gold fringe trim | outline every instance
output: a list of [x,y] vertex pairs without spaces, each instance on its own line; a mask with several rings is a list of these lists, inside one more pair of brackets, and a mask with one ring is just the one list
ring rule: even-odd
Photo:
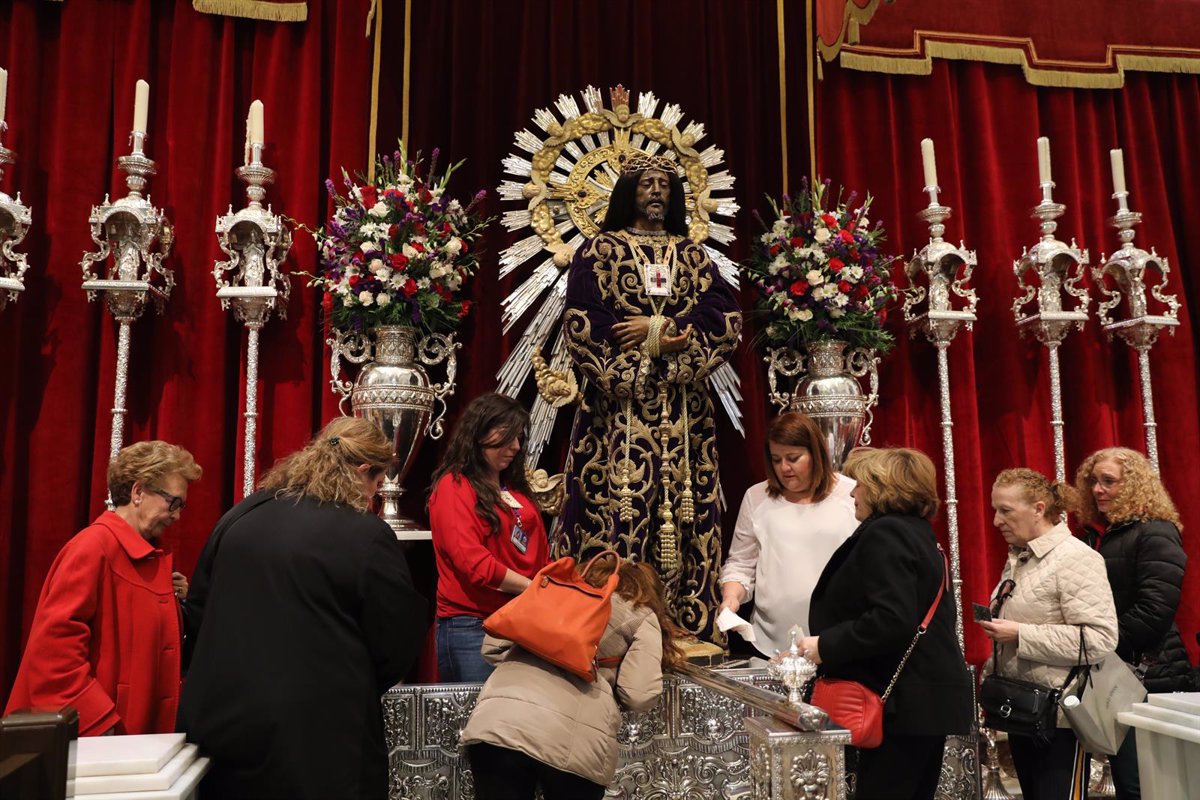
[[[837,56],[846,42],[848,34],[852,37],[851,41],[856,42],[859,35],[859,27],[870,22],[877,10],[882,0],[872,0],[864,7],[860,7],[847,0],[845,7],[842,24],[837,40],[833,44],[828,44],[822,41],[817,36],[817,44],[818,50],[825,61],[831,61]],[[890,3],[895,0],[886,0]]]
[[[380,76],[381,72],[381,49],[383,14],[383,0],[373,0],[368,15],[368,26],[374,23],[374,40],[370,114],[367,158],[368,162],[367,177],[369,182],[374,182],[376,169],[377,136]],[[368,27],[368,36],[370,31]]]
[[817,172],[816,117],[816,94],[814,82],[814,66],[819,78],[823,79],[820,60],[814,57],[814,45],[815,37],[813,29],[815,18],[813,6],[813,0],[806,0],[806,62],[808,133],[810,155],[809,164],[809,177],[811,184],[815,185]]
[[405,0],[404,44],[402,98],[402,119],[401,136],[407,148],[409,141],[410,105],[411,46],[412,36],[412,0]]
[[204,13],[247,18],[265,21],[284,22],[302,22],[307,20],[307,2],[274,3],[257,0],[191,0],[194,10]]
[[[1145,52],[1117,52],[1110,46],[1106,63],[1095,63],[1097,69],[1045,68],[1031,64],[1025,45],[1033,47],[1029,39],[1010,40],[997,44],[952,42],[924,39],[918,30],[916,47],[913,51],[886,50],[882,48],[843,49],[838,61],[843,68],[906,75],[930,75],[933,59],[967,60],[1019,66],[1027,82],[1032,85],[1061,88],[1118,89],[1124,86],[1126,71],[1174,72],[1188,74],[1200,74],[1200,50],[1195,56],[1179,54],[1177,50],[1171,51],[1174,55],[1156,55]],[[897,54],[912,51],[913,56],[905,57]],[[1085,66],[1084,62],[1071,62],[1076,66]]]
[[[787,109],[785,27],[785,0],[777,0],[777,38],[778,60],[781,149],[782,189],[785,197],[788,193],[789,184],[788,177],[788,154]],[[812,0],[808,0],[810,9]]]

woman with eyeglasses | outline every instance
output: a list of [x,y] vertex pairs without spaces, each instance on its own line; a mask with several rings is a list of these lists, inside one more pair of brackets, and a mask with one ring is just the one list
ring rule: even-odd
[[[1102,557],[1070,533],[1064,515],[1076,507],[1077,494],[1070,485],[1051,481],[1034,470],[1020,468],[1001,471],[992,486],[993,523],[1009,546],[1008,557],[991,601],[992,621],[978,622],[994,643],[994,654],[984,666],[983,676],[996,674],[1057,690],[1062,688],[1079,660],[1082,635],[1088,660],[1094,664],[1113,651],[1117,643],[1117,619]],[[1086,796],[1090,761],[1065,718],[1060,713],[1053,739],[1045,743],[1029,736],[1009,733],[1009,744],[1025,800],[1054,800]]]
[[442,682],[484,682],[495,668],[483,658],[483,620],[529,586],[530,579],[549,561],[549,548],[546,530],[527,483],[523,446],[529,423],[529,413],[517,400],[493,392],[475,398],[464,411],[449,440],[443,460],[434,474],[428,506],[438,578],[436,635],[439,676]]
[[[1128,448],[1106,448],[1090,455],[1077,470],[1076,485],[1081,495],[1080,517],[1085,527],[1085,540],[1103,557],[1116,608],[1119,632],[1116,652],[1141,677],[1148,692],[1193,691],[1190,662],[1175,621],[1187,559],[1182,545],[1180,517],[1169,495],[1147,458]],[[1117,754],[1109,758],[1118,800],[1140,798],[1136,737],[1130,734]]]
[[44,583],[22,663],[5,713],[28,707],[56,708],[69,704],[78,710],[80,735],[165,733],[174,730],[180,683],[181,618],[177,598],[186,594],[186,581],[173,568],[172,554],[158,543],[164,530],[179,519],[191,482],[199,479],[202,471],[188,451],[162,441],[146,441],[123,448],[108,467],[107,480],[114,510],[105,512],[66,544],[54,561]]
[[392,460],[392,444],[372,422],[346,416],[329,422],[304,448],[278,461],[261,480],[258,489],[219,520],[201,555],[193,580],[191,606],[199,629],[180,704],[179,728],[213,760],[200,788],[201,796],[226,800],[280,798],[320,800],[335,798],[384,800],[388,793],[388,761],[380,696],[405,676],[419,652],[426,627],[426,602],[413,588],[405,555],[393,532],[369,507]]

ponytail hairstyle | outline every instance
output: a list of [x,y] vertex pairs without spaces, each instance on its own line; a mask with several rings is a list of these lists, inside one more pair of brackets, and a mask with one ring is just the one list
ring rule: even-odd
[[[686,657],[678,642],[685,634],[674,622],[667,609],[665,589],[657,572],[647,563],[622,560],[618,572],[618,582],[616,593],[636,607],[649,607],[657,618],[662,634],[662,669],[667,670],[683,663]],[[595,561],[583,575],[584,581],[599,588],[606,582],[616,568],[616,559],[606,558]]]
[[1068,513],[1077,513],[1079,509],[1079,494],[1076,488],[1067,483],[1059,481],[1052,481],[1039,472],[1026,468],[1013,468],[1004,470],[995,477],[994,486],[1001,487],[1015,486],[1021,489],[1023,498],[1031,505],[1041,501],[1046,505],[1042,516],[1048,522],[1057,523]]

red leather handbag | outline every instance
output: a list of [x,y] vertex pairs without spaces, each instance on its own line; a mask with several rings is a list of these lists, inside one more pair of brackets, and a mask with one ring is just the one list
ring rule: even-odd
[[[619,581],[618,570],[614,571],[601,588],[587,584],[576,569],[574,558],[566,557],[550,563],[536,574],[527,588],[486,619],[482,626],[489,635],[509,640],[529,652],[585,680],[594,681],[596,676],[596,658],[599,645],[611,615],[611,597]],[[595,556],[583,569],[585,574],[597,559],[610,555],[620,561],[620,554],[610,549]]]
[[877,747],[881,744],[883,736],[883,708],[898,678],[920,638],[928,628],[949,582],[948,563],[942,551],[944,574],[938,593],[901,660],[882,697],[860,683],[848,680],[817,678],[814,682],[810,703],[827,712],[833,721],[851,733],[851,744],[856,747],[868,749]]

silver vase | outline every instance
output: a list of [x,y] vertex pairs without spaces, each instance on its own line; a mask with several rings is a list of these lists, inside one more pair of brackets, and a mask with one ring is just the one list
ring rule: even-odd
[[[820,429],[834,468],[839,470],[851,450],[860,443],[868,444],[872,408],[878,400],[877,359],[874,352],[857,348],[846,354],[847,342],[827,339],[808,344],[806,357],[791,349],[773,349],[768,351],[767,361],[771,399],[783,410],[800,412],[813,419]],[[794,377],[804,373],[791,393],[777,391],[777,376]],[[870,374],[871,392],[865,395],[857,378]]]

